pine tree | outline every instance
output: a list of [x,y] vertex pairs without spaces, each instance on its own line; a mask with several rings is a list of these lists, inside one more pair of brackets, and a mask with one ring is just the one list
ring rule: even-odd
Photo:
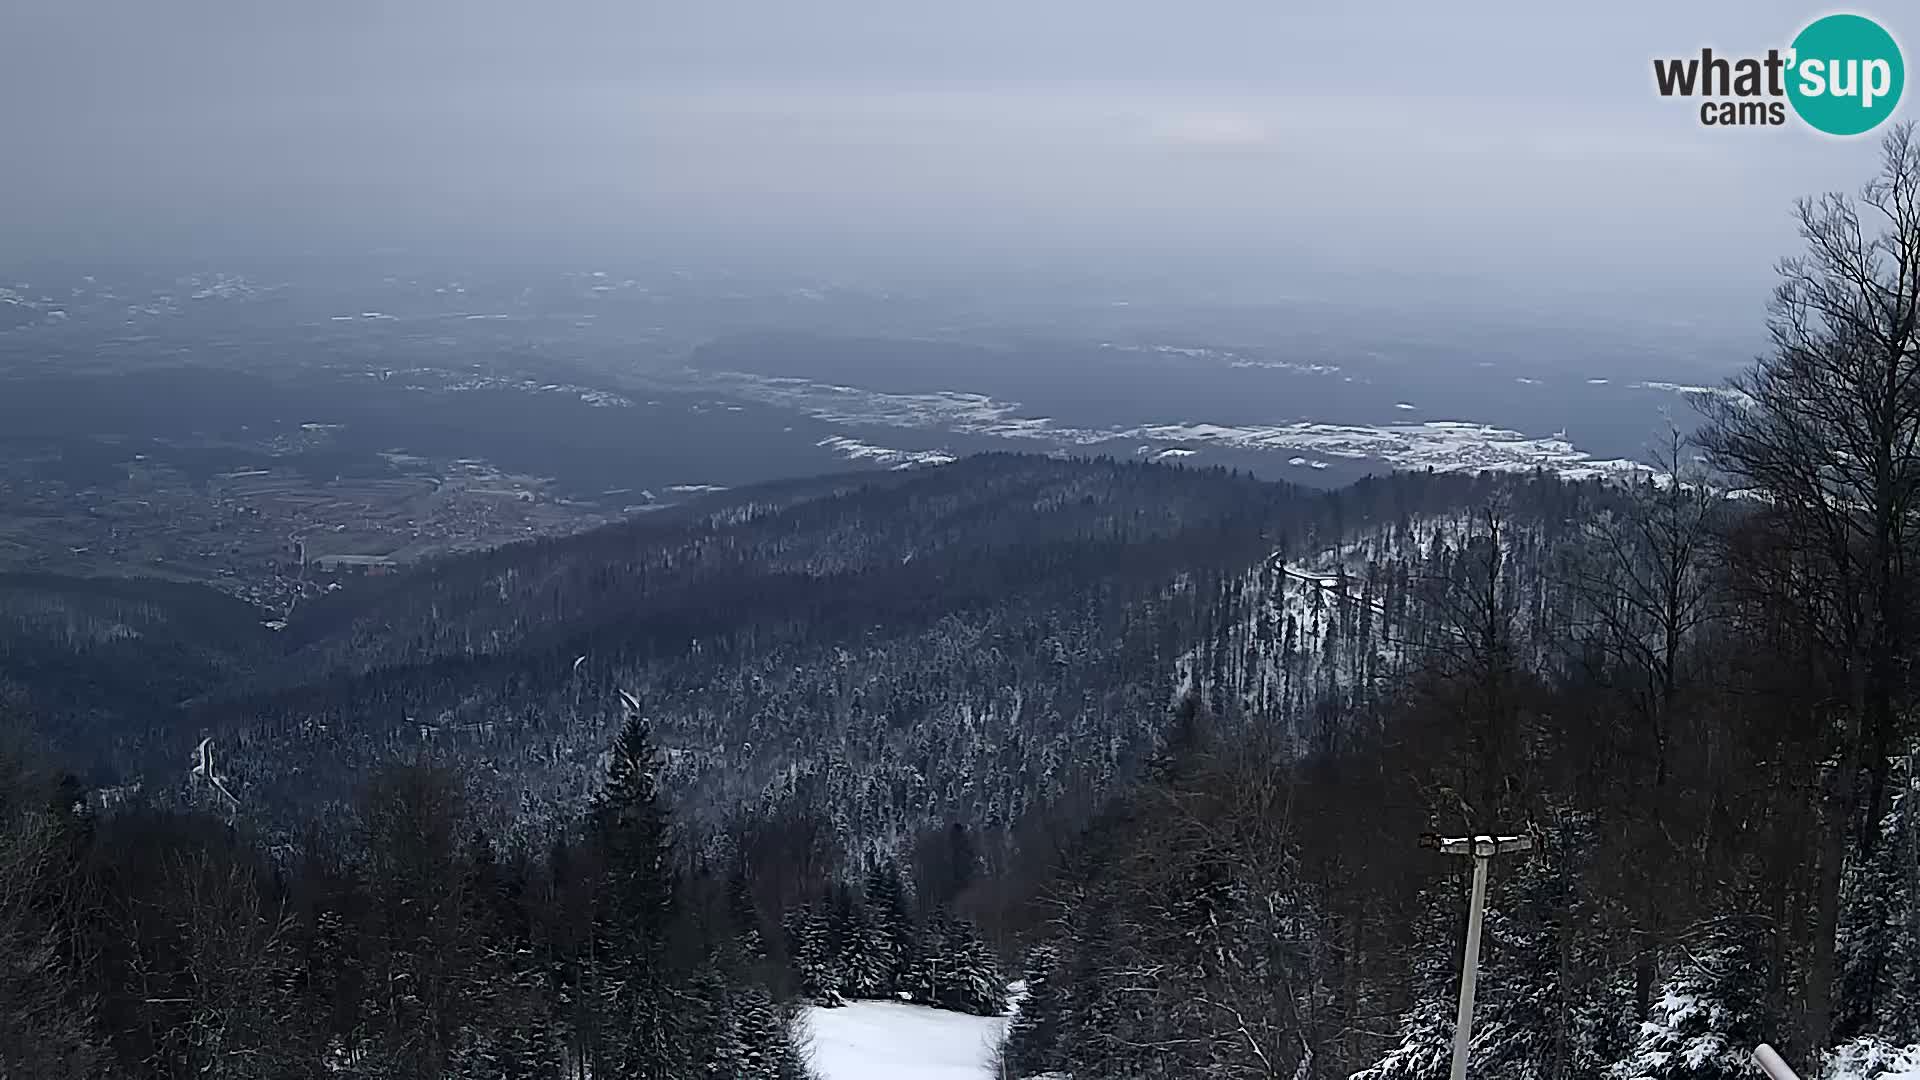
[[913,953],[901,988],[917,1003],[938,1005],[944,990],[944,980],[952,973],[947,951],[947,928],[945,912],[935,911],[929,915],[919,929]]
[[501,866],[489,837],[478,833],[469,847],[468,865],[475,916],[475,935],[479,940],[478,959],[467,986],[469,1026],[454,1060],[456,1074],[467,1080],[547,1080],[556,1074],[560,1057],[559,1040],[553,1025],[544,966],[533,947],[531,928],[521,902],[529,872],[524,860]]
[[778,1008],[779,1034],[769,1042],[764,1058],[767,1075],[777,1080],[817,1080],[800,1048],[804,1045],[804,1014],[794,1005],[790,1003]]
[[871,871],[866,882],[863,911],[871,936],[868,947],[876,954],[884,954],[887,970],[882,990],[885,995],[892,996],[908,989],[910,974],[919,948],[906,890],[898,868],[890,862]]
[[1454,939],[1448,928],[1454,925],[1452,891],[1431,885],[1421,893],[1409,974],[1412,998],[1399,1023],[1399,1043],[1388,1050],[1374,1065],[1354,1075],[1353,1080],[1440,1080],[1448,1075],[1456,1023],[1458,957],[1453,954]]
[[1116,991],[1123,965],[1121,934],[1110,900],[1097,894],[1086,897],[1071,921],[1063,984],[1060,1064],[1070,1076],[1122,1076],[1147,1075],[1148,1051],[1141,1047],[1139,1011]]
[[932,1000],[935,1005],[983,1016],[997,1016],[1006,1012],[1006,982],[999,969],[998,960],[972,924],[965,919],[947,919],[943,934],[944,954]]
[[735,947],[748,967],[752,968],[765,959],[766,948],[760,918],[745,871],[744,866],[736,865],[729,877],[726,888],[727,909]]
[[739,992],[734,1003],[736,1039],[741,1055],[737,1073],[728,1074],[728,1080],[782,1080],[805,1073],[794,1039],[794,1023],[762,988],[750,987]]
[[1400,1020],[1399,1031],[1400,1042],[1371,1067],[1355,1074],[1352,1080],[1440,1080],[1448,1075],[1456,1017],[1453,1003],[1441,995],[1421,994]]
[[604,875],[596,915],[594,973],[606,1071],[634,1078],[667,1080],[685,1075],[689,1060],[668,963],[668,940],[678,916],[670,823],[659,792],[657,756],[647,720],[630,700],[624,727],[615,744],[607,780],[591,811],[592,829],[601,853]]
[[1025,992],[1010,1026],[1005,1053],[1010,1067],[1017,1075],[1024,1076],[1049,1072],[1059,1068],[1063,1004],[1061,988],[1054,977],[1060,962],[1058,949],[1048,943],[1041,943],[1029,950],[1023,966]]
[[1835,1033],[1841,1039],[1870,1034],[1896,1045],[1920,1044],[1920,770],[1916,770],[1916,755],[1903,755],[1891,778],[1895,790],[1889,810],[1880,823],[1878,843],[1872,856],[1858,865],[1850,865],[1844,899],[1848,917],[1843,924],[1840,950],[1844,967],[1837,999]]
[[837,975],[839,992],[846,998],[874,997],[884,982],[884,968],[880,967],[878,959],[868,952],[869,936],[863,913],[851,890],[837,885],[833,890],[827,915],[830,967]]
[[842,947],[842,968],[845,974],[848,995],[859,998],[883,998],[891,995],[894,985],[894,968],[893,943],[885,928],[865,906],[855,906],[849,903]]
[[1486,911],[1484,981],[1487,990],[1478,1003],[1469,1070],[1476,1075],[1513,1075],[1542,1076],[1559,1074],[1560,1030],[1559,987],[1554,964],[1556,939],[1553,929],[1536,916],[1559,910],[1550,906],[1531,906],[1516,897],[1511,903]]
[[790,914],[786,922],[789,950],[801,995],[820,1007],[837,1007],[845,1004],[841,989],[843,981],[832,947],[827,915],[816,907],[800,908]]
[[734,1080],[745,1075],[747,1052],[740,1028],[740,1018],[726,974],[711,957],[695,973],[685,991],[684,1025],[680,1034],[694,1051],[696,1076],[716,1080]]
[[1733,1080],[1751,1076],[1750,1057],[1752,1047],[1772,1036],[1763,1029],[1763,997],[1768,980],[1754,928],[1746,920],[1729,917],[1708,927],[1707,939],[1666,983],[1631,1053],[1609,1071],[1614,1080]]

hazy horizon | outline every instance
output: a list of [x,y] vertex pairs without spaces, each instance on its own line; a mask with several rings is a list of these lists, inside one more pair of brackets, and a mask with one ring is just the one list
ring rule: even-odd
[[10,160],[0,244],[18,255],[436,253],[499,258],[696,257],[829,272],[964,274],[995,268],[1355,282],[1358,297],[1377,274],[1408,286],[1554,298],[1616,318],[1621,304],[1757,314],[1776,258],[1794,249],[1789,207],[1795,196],[1857,187],[1870,170],[1878,139],[1830,140],[1799,127],[1713,130],[1652,88],[1650,57],[1777,46],[1824,7],[1788,3],[1661,6],[1658,19],[1507,4],[1464,12],[1408,4],[1348,13],[1297,13],[1249,2],[920,5],[843,0],[801,6],[743,2],[540,5],[352,2],[310,9],[192,0],[167,5],[17,0],[0,40],[0,94],[33,104],[0,120]]

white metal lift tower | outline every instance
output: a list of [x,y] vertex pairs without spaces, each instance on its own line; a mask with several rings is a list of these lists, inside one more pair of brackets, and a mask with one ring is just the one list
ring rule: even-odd
[[1421,845],[1448,855],[1474,858],[1474,866],[1467,936],[1463,961],[1456,1029],[1452,1057],[1451,1080],[1465,1080],[1471,1035],[1483,912],[1490,864],[1496,856],[1532,851],[1532,839],[1524,836],[1487,836],[1448,838],[1429,833],[1421,838]]

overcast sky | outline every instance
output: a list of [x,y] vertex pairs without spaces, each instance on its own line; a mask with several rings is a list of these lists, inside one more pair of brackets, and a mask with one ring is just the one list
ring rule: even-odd
[[[57,246],[66,235],[166,244],[196,238],[263,250],[391,245],[506,250],[568,244],[696,244],[741,254],[891,254],[924,261],[1232,262],[1248,257],[1429,275],[1466,272],[1525,282],[1761,283],[1792,239],[1786,213],[1795,194],[1856,185],[1870,170],[1874,140],[1831,141],[1800,128],[1702,129],[1692,105],[1654,95],[1651,57],[1783,46],[1822,6],[1771,2],[1297,4],[1288,0],[524,0],[0,0],[0,244]],[[1867,8],[1898,36],[1902,12]]]

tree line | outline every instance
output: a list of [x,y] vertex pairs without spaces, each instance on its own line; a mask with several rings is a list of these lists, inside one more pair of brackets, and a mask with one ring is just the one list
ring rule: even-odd
[[309,833],[296,848],[278,850],[209,810],[128,809],[97,814],[80,786],[11,751],[0,777],[0,1077],[474,1077],[728,1077],[805,1080],[804,1032],[765,942],[767,932],[740,859],[693,858],[676,844],[648,723],[632,709],[612,750],[603,787],[577,820],[542,847],[499,845],[472,804],[471,784],[434,763],[396,762],[365,784],[348,831]]

